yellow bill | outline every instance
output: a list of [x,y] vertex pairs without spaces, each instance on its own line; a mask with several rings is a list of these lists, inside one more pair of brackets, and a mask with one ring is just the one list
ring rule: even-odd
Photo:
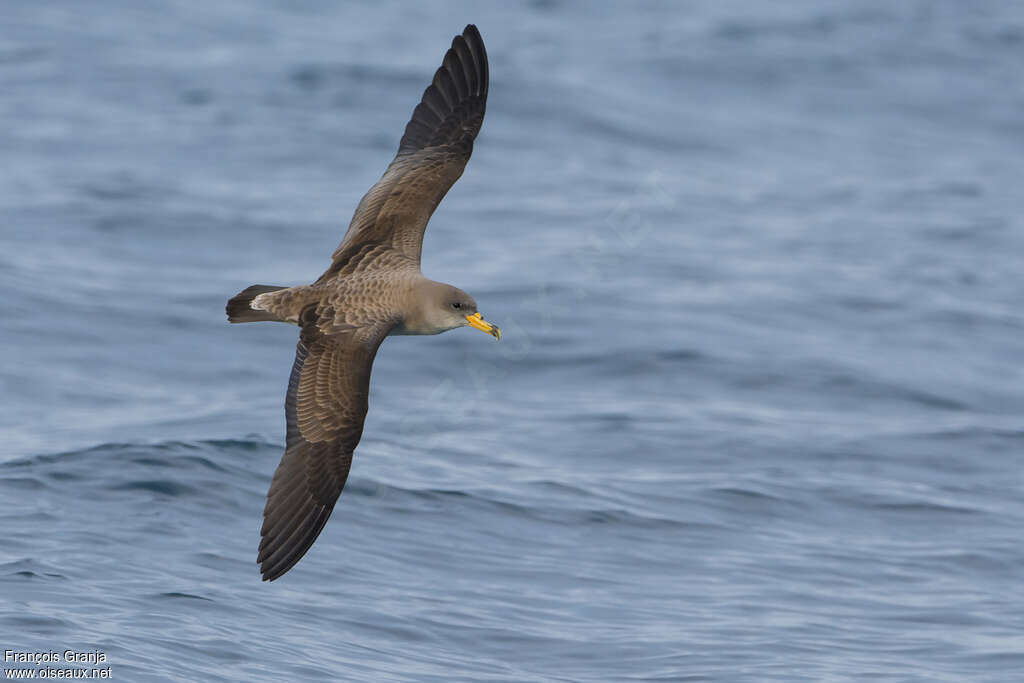
[[480,313],[478,312],[471,315],[465,316],[470,326],[485,332],[500,340],[501,336],[501,332],[498,326],[492,324],[483,319]]

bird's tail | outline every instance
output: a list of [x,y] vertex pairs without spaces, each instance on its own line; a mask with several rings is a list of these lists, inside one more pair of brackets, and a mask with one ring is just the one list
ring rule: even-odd
[[230,323],[256,322],[261,321],[283,321],[280,317],[268,311],[253,308],[251,304],[256,297],[262,294],[286,289],[286,287],[259,285],[254,285],[247,288],[229,300],[226,306],[226,312]]

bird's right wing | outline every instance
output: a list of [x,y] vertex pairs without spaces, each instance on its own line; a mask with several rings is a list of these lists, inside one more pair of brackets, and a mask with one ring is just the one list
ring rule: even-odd
[[377,350],[390,329],[389,325],[354,328],[335,334],[324,334],[313,319],[300,320],[302,329],[286,397],[287,436],[285,453],[273,477],[265,506],[258,560],[264,580],[274,580],[289,570],[309,549],[325,525],[346,482],[354,450],[360,439],[367,410],[370,373]]
[[332,266],[321,276],[322,280],[347,272],[381,257],[407,259],[418,265],[424,232],[434,210],[465,168],[484,117],[488,88],[488,61],[482,38],[474,25],[468,25],[462,34],[456,37],[407,125],[396,156],[382,177],[361,200],[344,239],[334,253]]

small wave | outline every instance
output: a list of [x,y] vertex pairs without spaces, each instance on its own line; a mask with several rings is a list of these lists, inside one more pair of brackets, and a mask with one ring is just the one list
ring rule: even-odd
[[197,600],[213,602],[210,598],[192,594],[179,592],[163,592],[165,593],[160,593],[155,596],[156,598],[169,599],[180,599]]
[[878,296],[854,295],[849,296],[844,296],[836,298],[836,304],[848,310],[859,312],[870,313],[896,311],[902,310],[906,307],[904,302],[891,299],[885,299]]
[[939,513],[957,515],[971,515],[983,513],[978,509],[956,505],[939,503],[930,501],[897,501],[893,502],[879,502],[867,504],[867,506],[877,510],[888,511],[900,513],[923,514]]
[[970,426],[954,429],[946,429],[916,433],[912,436],[943,441],[969,441],[988,438],[1011,441],[1024,440],[1024,429],[1020,429],[974,426]]
[[[467,513],[473,510],[488,510],[504,516],[516,517],[557,524],[574,526],[596,524],[648,529],[663,528],[690,528],[708,526],[702,523],[656,515],[630,508],[623,504],[612,506],[599,506],[582,504],[573,505],[563,496],[550,496],[560,504],[541,504],[534,500],[522,501],[509,500],[508,494],[498,494],[491,490],[444,489],[434,488],[406,488],[364,479],[356,479],[349,482],[345,495],[378,498],[390,507],[411,512],[422,512],[424,508],[437,509],[456,507],[465,509]],[[578,498],[585,497],[592,500],[593,496],[581,489],[559,485],[563,489],[572,489]],[[540,482],[527,485],[549,487],[550,482]]]
[[5,477],[0,479],[0,484],[10,488],[22,490],[37,490],[45,488],[45,484],[37,478],[31,477]]
[[953,398],[899,383],[846,372],[832,372],[820,377],[817,382],[822,387],[826,388],[829,393],[841,392],[845,394],[874,399],[890,399],[919,405],[924,407],[956,412],[966,411],[970,407],[963,402]]
[[116,491],[148,491],[168,496],[179,496],[190,495],[198,493],[197,489],[182,483],[170,480],[145,480],[143,481],[132,481],[107,487],[107,490]]
[[878,25],[890,20],[889,16],[882,12],[872,9],[856,9],[832,14],[823,13],[786,20],[748,20],[730,19],[720,22],[713,30],[714,36],[726,40],[747,42],[764,37],[780,37],[798,39],[828,39],[844,29],[867,25]]
[[21,570],[9,574],[9,576],[30,579],[61,579],[65,580],[68,578],[64,575],[59,573],[49,573],[43,574],[31,571],[32,570]]
[[292,69],[288,76],[289,81],[297,88],[309,92],[315,92],[329,87],[341,90],[359,84],[368,84],[376,88],[386,84],[402,86],[409,84],[419,84],[422,79],[422,75],[413,71],[402,71],[369,64],[319,63],[308,63],[299,65]]
[[752,500],[759,500],[775,502],[786,502],[782,498],[756,490],[736,487],[721,487],[710,490],[713,494]]
[[139,465],[165,467],[177,464],[199,465],[212,470],[223,471],[225,467],[208,457],[190,454],[197,452],[214,452],[218,455],[242,452],[253,452],[266,449],[278,449],[282,446],[263,440],[233,440],[168,441],[148,444],[115,442],[105,443],[76,450],[45,454],[39,454],[0,463],[0,469],[30,468],[39,465],[71,462],[100,455],[117,460],[128,459]]
[[60,572],[54,567],[34,559],[22,559],[0,565],[0,577],[12,577],[18,579],[39,580],[66,580],[68,577]]
[[76,625],[71,621],[52,616],[14,614],[3,617],[3,623],[11,626],[21,632],[39,634],[62,634],[75,632]]
[[982,509],[962,504],[914,496],[899,497],[897,493],[886,496],[865,492],[861,495],[843,490],[830,497],[835,501],[850,507],[887,514],[910,516],[933,517],[937,515],[958,516],[980,515],[986,512]]
[[8,49],[0,50],[0,65],[9,66],[20,65],[43,61],[50,57],[50,51],[46,48],[34,46],[27,46]]
[[[263,482],[266,474],[256,468],[265,461],[250,455],[261,450],[278,457],[281,449],[278,445],[255,440],[218,440],[189,442],[173,441],[150,444],[110,443],[62,453],[37,455],[0,464],[0,487],[23,491],[35,491],[48,488],[68,495],[83,496],[98,489],[126,494],[144,494],[171,498],[198,497],[227,506],[234,506],[258,487],[251,486]],[[233,489],[241,496],[224,495]]]

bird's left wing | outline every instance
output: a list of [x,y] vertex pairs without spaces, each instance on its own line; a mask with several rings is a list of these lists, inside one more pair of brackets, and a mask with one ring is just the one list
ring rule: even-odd
[[488,88],[488,61],[482,38],[474,25],[468,25],[461,35],[456,36],[406,127],[397,155],[382,177],[361,200],[344,239],[333,255],[331,267],[321,276],[321,280],[345,273],[382,256],[408,259],[418,265],[425,228],[434,210],[465,168],[484,117]]
[[325,334],[316,324],[311,308],[300,322],[302,329],[286,397],[287,436],[285,453],[275,473],[267,496],[258,559],[264,580],[274,580],[289,570],[309,549],[325,525],[346,482],[354,450],[360,439],[368,406],[369,381],[374,356],[391,326],[383,324],[349,329],[335,334]]

